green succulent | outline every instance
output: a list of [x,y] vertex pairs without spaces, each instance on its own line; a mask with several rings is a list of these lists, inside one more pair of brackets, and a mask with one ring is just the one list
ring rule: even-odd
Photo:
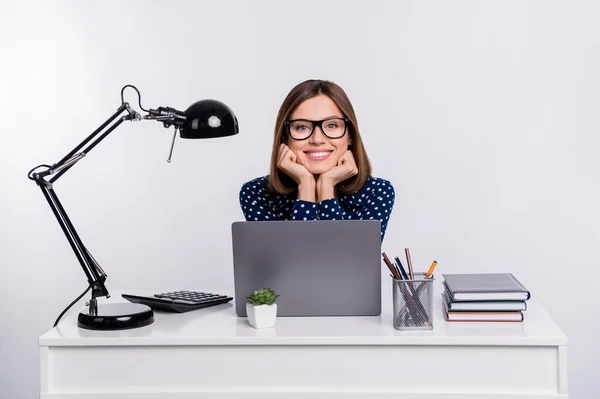
[[275,293],[274,291],[269,288],[261,288],[263,289],[253,291],[251,295],[247,297],[248,302],[255,306],[262,305],[271,305],[275,303],[277,299],[280,295]]

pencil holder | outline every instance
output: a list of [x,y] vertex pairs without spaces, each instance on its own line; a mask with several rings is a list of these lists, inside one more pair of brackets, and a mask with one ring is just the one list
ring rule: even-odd
[[398,330],[429,330],[433,329],[433,276],[425,279],[425,273],[415,273],[413,280],[399,280],[393,279],[393,318],[394,328]]

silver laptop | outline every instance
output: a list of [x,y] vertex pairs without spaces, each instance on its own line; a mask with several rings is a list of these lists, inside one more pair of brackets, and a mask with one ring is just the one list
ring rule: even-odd
[[381,314],[381,223],[376,220],[315,221],[277,221],[233,222],[232,235],[235,293],[234,297],[237,316],[246,316],[246,299],[255,289],[270,288],[279,293],[277,316],[371,316]]

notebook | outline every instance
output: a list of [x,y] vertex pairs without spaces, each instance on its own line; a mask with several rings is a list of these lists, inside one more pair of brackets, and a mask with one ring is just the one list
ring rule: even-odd
[[482,322],[521,322],[524,320],[523,313],[519,311],[509,312],[496,311],[490,312],[474,311],[476,312],[460,311],[450,311],[446,302],[444,302],[444,310],[446,321],[459,321]]
[[530,293],[516,278],[512,273],[480,273],[478,274],[443,274],[445,288],[451,296],[453,301],[485,301],[489,300],[498,301],[522,301],[530,299]]
[[525,311],[527,308],[527,303],[524,301],[467,301],[453,302],[449,293],[445,289],[442,294],[442,298],[447,305],[449,311]]

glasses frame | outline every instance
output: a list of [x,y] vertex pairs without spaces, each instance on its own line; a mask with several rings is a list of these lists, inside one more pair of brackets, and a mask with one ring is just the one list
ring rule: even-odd
[[[327,119],[319,120],[297,119],[285,121],[286,131],[290,138],[296,141],[301,141],[309,139],[313,135],[315,131],[317,126],[322,130],[323,135],[330,139],[339,139],[343,138],[346,134],[348,127],[349,119],[341,117],[332,117]],[[305,138],[299,139],[295,138],[291,135],[290,128],[291,123],[299,121],[306,122],[310,122],[312,125],[312,130],[310,134]],[[323,122],[332,120],[342,120],[345,122],[344,127],[344,131],[342,135],[338,137],[332,137],[328,135],[325,132],[323,128]]]

